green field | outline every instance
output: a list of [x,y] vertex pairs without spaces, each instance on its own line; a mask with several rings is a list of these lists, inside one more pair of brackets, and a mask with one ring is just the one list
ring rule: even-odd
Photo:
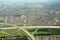
[[[4,30],[0,29],[0,37],[4,37],[11,36],[29,36],[21,30],[15,29],[10,29],[6,30],[8,29]],[[60,28],[40,28],[42,29],[38,29],[37,28],[37,32],[33,34],[36,35],[60,35]],[[6,24],[2,24],[4,25],[0,25],[0,28],[13,27],[13,26]],[[36,29],[26,29],[28,32],[33,33]],[[2,33],[2,31],[3,31],[3,32]]]

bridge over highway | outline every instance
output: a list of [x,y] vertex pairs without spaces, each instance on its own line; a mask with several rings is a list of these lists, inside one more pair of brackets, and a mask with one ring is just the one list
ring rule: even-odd
[[[0,29],[5,30],[12,29],[16,29],[21,30],[27,34],[32,40],[36,40],[34,36],[34,33],[37,32],[38,29],[43,28],[60,28],[60,26],[24,26],[18,27],[20,26],[13,26],[15,27],[10,27],[0,28]],[[27,31],[26,29],[36,29],[32,34]],[[2,32],[4,33],[3,30]]]
[[[12,27],[6,27],[2,28],[4,27],[0,28],[2,31],[0,32],[5,33],[3,30],[14,29],[18,29],[18,31],[21,30],[27,34],[30,38],[28,39],[35,40],[36,40],[34,36],[34,33],[36,33],[38,29],[43,28],[60,28],[60,26],[19,26],[11,24],[8,24],[14,26]],[[25,29],[37,29],[32,33],[31,33]],[[8,34],[8,33],[7,32],[7,34]]]

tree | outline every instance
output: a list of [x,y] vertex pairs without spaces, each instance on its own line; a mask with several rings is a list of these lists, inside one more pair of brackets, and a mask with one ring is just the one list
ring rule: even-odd
[[54,25],[56,25],[56,22],[60,21],[58,20],[60,19],[56,17],[52,20],[54,21]]
[[0,22],[4,22],[4,19],[2,18],[0,18]]

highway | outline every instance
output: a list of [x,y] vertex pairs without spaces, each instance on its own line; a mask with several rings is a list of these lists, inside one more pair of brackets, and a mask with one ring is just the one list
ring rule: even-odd
[[60,28],[60,26],[24,26],[18,27],[20,26],[13,26],[15,27],[10,27],[0,28],[1,29],[35,29],[46,28]]

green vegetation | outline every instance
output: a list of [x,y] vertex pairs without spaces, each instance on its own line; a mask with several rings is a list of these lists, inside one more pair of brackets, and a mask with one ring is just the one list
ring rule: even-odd
[[[38,31],[33,35],[60,35],[60,29],[50,29],[46,28],[48,29],[38,29]],[[26,34],[22,31],[21,30],[19,31],[16,29],[13,29],[9,30],[5,30],[3,31],[9,34],[1,33],[0,32],[0,37],[7,36],[19,36],[17,35],[22,36],[27,36],[27,34]],[[32,33],[36,30],[34,29],[28,29],[30,30],[26,29],[31,33]]]
[[16,25],[18,26],[24,26],[24,24],[20,23],[18,24]]
[[6,37],[10,36],[10,35],[2,33],[0,33],[0,37]]
[[[42,29],[38,29],[39,30],[35,33],[33,34],[36,35],[60,35],[60,29],[58,28],[40,28]],[[22,30],[14,29],[10,29],[8,30],[0,30],[1,31],[5,32],[6,33],[1,33],[0,31],[0,37],[7,36],[19,36],[17,35],[22,36],[27,36],[27,34],[25,34]],[[15,27],[8,24],[2,24],[1,23],[0,28],[11,27]],[[26,29],[28,32],[33,33],[36,29]],[[21,26],[24,26],[23,24],[18,24],[19,28]],[[29,24],[25,24],[25,26],[30,26],[32,25]]]
[[20,17],[22,15],[20,14],[16,14],[18,15],[14,15],[14,17]]
[[4,22],[4,19],[2,18],[0,18],[0,22]]
[[56,17],[52,20],[55,22],[59,22],[60,21],[59,18]]
[[14,39],[17,40],[28,40],[26,36],[23,36],[20,38],[19,39],[20,35],[19,37],[17,36],[18,38]]
[[8,24],[2,24],[1,23],[0,28],[10,27],[14,27]]
[[25,23],[20,23],[16,25],[19,26],[32,26],[32,24],[27,24],[29,23],[23,24]]

